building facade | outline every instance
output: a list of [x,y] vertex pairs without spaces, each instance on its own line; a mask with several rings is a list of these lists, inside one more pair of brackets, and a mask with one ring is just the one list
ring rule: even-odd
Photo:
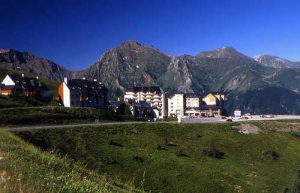
[[186,102],[185,96],[186,97],[184,93],[171,93],[170,95],[169,93],[167,97],[168,101],[168,116],[183,116],[185,112]]
[[35,78],[31,77],[27,77],[23,74],[13,74],[11,75],[6,75],[6,76],[1,83],[0,94],[5,95],[17,94],[26,96],[45,97],[51,97],[51,92],[47,86],[43,83],[40,81],[38,77]]
[[124,102],[125,101],[133,100],[138,103],[144,101],[150,104],[152,108],[156,115],[156,117],[163,117],[164,115],[164,93],[162,89],[156,86],[151,86],[149,87],[139,87],[127,88],[125,92],[124,98]]
[[186,108],[185,115],[190,116],[199,116],[200,114],[200,105],[201,99],[200,95],[193,93],[187,93],[186,96]]
[[61,82],[58,88],[59,98],[60,102],[66,107],[88,107],[103,108],[107,108],[108,104],[107,97],[108,93],[108,89],[105,86],[105,85],[95,79],[92,81],[87,80],[86,78],[80,79],[73,79],[69,80],[65,77],[63,82]]
[[213,116],[220,116],[224,115],[225,92],[210,92],[210,93],[206,93],[202,95],[201,99],[200,110],[200,116],[208,117]]

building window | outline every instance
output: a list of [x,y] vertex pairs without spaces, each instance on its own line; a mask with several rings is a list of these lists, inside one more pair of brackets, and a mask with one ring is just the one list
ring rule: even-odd
[[74,102],[72,100],[71,105],[74,105]]

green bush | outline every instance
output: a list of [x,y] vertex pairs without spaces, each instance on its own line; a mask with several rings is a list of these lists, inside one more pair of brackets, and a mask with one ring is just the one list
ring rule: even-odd
[[209,157],[211,157],[219,159],[223,159],[225,155],[226,154],[220,151],[214,147],[213,147],[209,149],[204,149],[203,152],[203,154]]
[[278,160],[280,156],[279,155],[275,150],[269,149],[263,152],[263,153],[266,158],[273,160]]

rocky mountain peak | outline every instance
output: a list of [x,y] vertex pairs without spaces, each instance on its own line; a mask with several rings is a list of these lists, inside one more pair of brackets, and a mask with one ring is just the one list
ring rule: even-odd
[[31,53],[27,52],[20,52],[16,50],[10,49],[0,49],[0,67],[3,67],[8,69],[21,70],[40,76],[50,79],[57,82],[60,82],[65,76],[70,77],[72,76],[72,72],[65,68],[49,60],[41,58]]
[[266,54],[262,54],[260,55],[254,56],[254,60],[255,60],[262,65],[267,67],[280,68],[298,68],[300,67],[300,63],[298,62],[293,62],[286,59],[281,58],[279,57]]
[[138,42],[134,40],[130,40],[128,41],[127,41],[121,44],[120,47],[124,48],[125,49],[136,49],[142,47],[142,45]]
[[196,57],[201,58],[227,58],[244,59],[250,59],[249,57],[239,52],[235,49],[229,46],[224,47],[220,48],[219,48],[212,51],[207,51],[199,53]]
[[15,52],[15,50],[11,49],[0,49],[0,54],[3,54],[11,52]]

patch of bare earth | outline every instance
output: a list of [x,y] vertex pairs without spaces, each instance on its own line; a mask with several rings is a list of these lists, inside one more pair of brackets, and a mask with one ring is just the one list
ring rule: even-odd
[[250,133],[248,134],[259,134],[260,129],[256,126],[248,124],[249,123],[242,123],[240,126],[242,130],[246,130]]

